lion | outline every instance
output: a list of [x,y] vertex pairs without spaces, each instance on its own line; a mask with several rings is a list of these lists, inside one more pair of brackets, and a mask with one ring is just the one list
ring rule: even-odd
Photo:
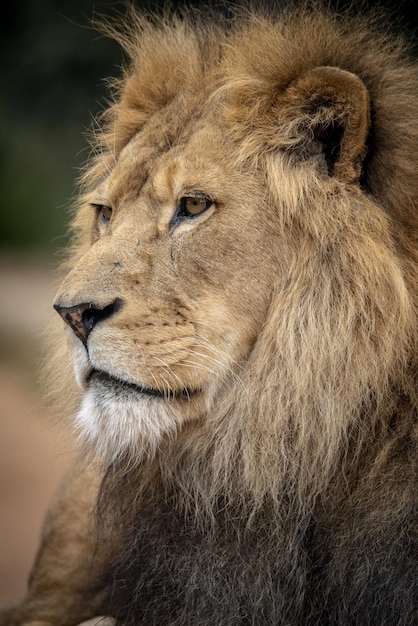
[[94,156],[86,168],[66,272],[53,305],[58,313],[49,381],[66,407],[76,406],[75,427],[80,439],[80,455],[48,513],[40,549],[23,603],[4,612],[0,624],[10,626],[72,626],[86,621],[90,624],[195,626],[416,625],[417,581],[417,410],[418,68],[400,37],[390,36],[378,19],[341,15],[307,6],[273,14],[241,10],[225,21],[190,13],[161,19],[131,15],[127,26],[114,32],[131,61],[113,86],[113,100],[95,133]]

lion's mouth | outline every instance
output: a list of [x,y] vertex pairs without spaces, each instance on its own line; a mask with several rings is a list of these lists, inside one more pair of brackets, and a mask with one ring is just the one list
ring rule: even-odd
[[199,392],[193,391],[186,388],[179,391],[177,390],[161,390],[140,385],[115,377],[104,371],[96,369],[92,369],[86,379],[86,384],[89,385],[95,382],[98,382],[106,386],[120,390],[126,390],[135,392],[135,393],[161,399],[176,399],[189,398]]

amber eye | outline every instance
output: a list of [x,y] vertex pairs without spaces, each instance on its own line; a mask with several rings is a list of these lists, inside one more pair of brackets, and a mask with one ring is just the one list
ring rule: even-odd
[[97,204],[92,204],[93,208],[95,208],[97,212],[97,214],[101,221],[106,225],[110,222],[112,215],[112,209],[109,207],[105,205]]
[[182,197],[180,201],[177,215],[177,219],[192,218],[201,214],[209,208],[213,203],[207,196],[202,193],[197,193],[192,195]]
[[189,214],[194,216],[199,214],[206,210],[207,206],[207,199],[203,198],[192,197],[184,198],[184,204],[183,209]]

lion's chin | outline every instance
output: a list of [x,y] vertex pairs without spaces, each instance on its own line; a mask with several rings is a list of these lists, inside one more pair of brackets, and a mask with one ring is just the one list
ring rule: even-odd
[[148,393],[144,390],[138,391],[125,383],[100,376],[95,376],[96,380],[92,380],[85,393],[79,410],[75,419],[80,440],[87,446],[88,451],[105,462],[110,463],[123,459],[128,459],[130,464],[140,462],[145,455],[154,455],[163,437],[174,434],[178,427],[178,418],[163,394]]

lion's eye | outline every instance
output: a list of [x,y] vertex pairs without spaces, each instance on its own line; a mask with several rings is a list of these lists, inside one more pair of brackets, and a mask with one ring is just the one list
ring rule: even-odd
[[96,209],[98,216],[102,222],[106,225],[110,222],[112,215],[112,209],[106,205],[96,204],[91,205]]
[[208,208],[208,200],[204,198],[191,197],[187,197],[182,199],[182,207],[183,212],[189,215],[194,216],[200,214]]
[[203,192],[197,191],[192,191],[188,195],[181,197],[171,223],[171,228],[174,228],[181,223],[198,217],[209,209],[215,205],[214,201],[208,197]]
[[195,195],[185,196],[180,199],[179,207],[177,217],[180,218],[192,218],[201,214],[209,208],[213,203],[208,197],[203,194],[197,194]]
[[213,205],[213,201],[201,192],[195,192],[187,196],[182,196],[178,205],[176,213],[173,219],[173,224],[174,226],[183,221],[197,217],[206,211]]

